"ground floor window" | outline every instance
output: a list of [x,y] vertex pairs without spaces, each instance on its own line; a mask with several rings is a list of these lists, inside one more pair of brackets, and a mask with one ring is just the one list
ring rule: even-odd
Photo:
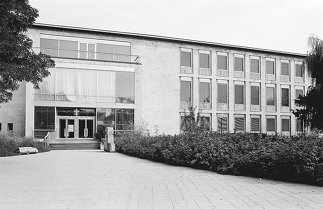
[[126,130],[133,129],[134,121],[134,110],[132,109],[122,109],[104,108],[100,108],[98,109],[97,110],[97,129],[100,129],[108,127],[113,127],[115,131],[116,130]]

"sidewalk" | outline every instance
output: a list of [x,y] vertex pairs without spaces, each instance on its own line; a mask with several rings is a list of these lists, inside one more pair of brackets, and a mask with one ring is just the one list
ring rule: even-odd
[[108,153],[98,150],[82,151],[53,151],[38,154],[0,158],[0,209],[15,208],[77,208],[148,209],[152,208],[157,209],[218,208],[323,208],[323,187],[289,183],[245,177],[222,175],[212,172],[182,167],[176,167],[131,157],[117,153]]

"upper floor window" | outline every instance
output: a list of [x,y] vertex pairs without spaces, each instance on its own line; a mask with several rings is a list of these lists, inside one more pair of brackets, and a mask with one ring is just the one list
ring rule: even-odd
[[181,49],[181,66],[188,67],[192,67],[192,51],[189,49]]
[[200,109],[210,109],[211,107],[211,83],[209,79],[200,79],[199,82],[199,95]]
[[244,104],[244,85],[242,84],[235,84],[235,104]]
[[253,73],[260,73],[260,63],[259,59],[251,58],[250,61],[250,69],[251,67],[250,71]]
[[267,105],[268,105],[272,106],[275,105],[275,88],[273,87],[266,87],[266,93]]
[[295,64],[295,72],[296,70],[295,75],[297,77],[303,77],[304,76],[304,72],[303,65],[301,64]]
[[281,91],[281,103],[282,101],[281,105],[283,106],[285,106],[289,107],[289,88],[282,88]]
[[217,68],[221,70],[227,70],[228,66],[227,61],[227,56],[223,55],[217,55]]
[[274,75],[275,73],[275,62],[271,60],[266,60],[266,74]]
[[135,73],[129,72],[116,72],[116,102],[119,103],[134,103],[135,97]]
[[260,105],[260,86],[251,86],[251,105]]
[[199,51],[199,67],[202,68],[210,68],[210,54],[209,52]]
[[240,56],[235,56],[234,59],[234,69],[235,71],[239,71],[243,72],[244,70],[244,58]]
[[299,99],[299,96],[304,96],[304,92],[303,89],[296,89],[296,90],[295,94],[296,92],[295,98],[298,99]]
[[191,78],[186,78],[182,77],[180,83],[180,103],[181,108],[185,109],[191,107],[192,103],[192,82]]
[[227,104],[228,102],[228,90],[227,83],[218,83],[218,103],[223,104]]
[[289,62],[285,61],[286,62],[281,62],[281,75],[288,76],[290,75],[290,71]]

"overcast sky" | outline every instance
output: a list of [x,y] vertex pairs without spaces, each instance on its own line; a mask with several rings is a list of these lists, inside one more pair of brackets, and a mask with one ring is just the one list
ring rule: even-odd
[[40,17],[36,20],[39,23],[54,24],[81,27],[158,35],[192,39],[245,46],[301,53],[306,53],[308,49],[307,44],[307,39],[312,33],[323,39],[323,0],[317,0],[78,0],[30,0],[30,4],[39,10]]

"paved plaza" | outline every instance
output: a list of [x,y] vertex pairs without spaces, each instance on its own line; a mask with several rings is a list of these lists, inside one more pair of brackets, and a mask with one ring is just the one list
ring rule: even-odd
[[253,178],[222,175],[212,172],[182,167],[172,166],[131,157],[117,153],[108,153],[97,150],[87,150],[75,151],[53,151],[38,154],[0,158],[0,209],[15,208],[42,208],[83,208],[134,209],[152,209],[221,208],[323,208],[323,187],[319,187]]

